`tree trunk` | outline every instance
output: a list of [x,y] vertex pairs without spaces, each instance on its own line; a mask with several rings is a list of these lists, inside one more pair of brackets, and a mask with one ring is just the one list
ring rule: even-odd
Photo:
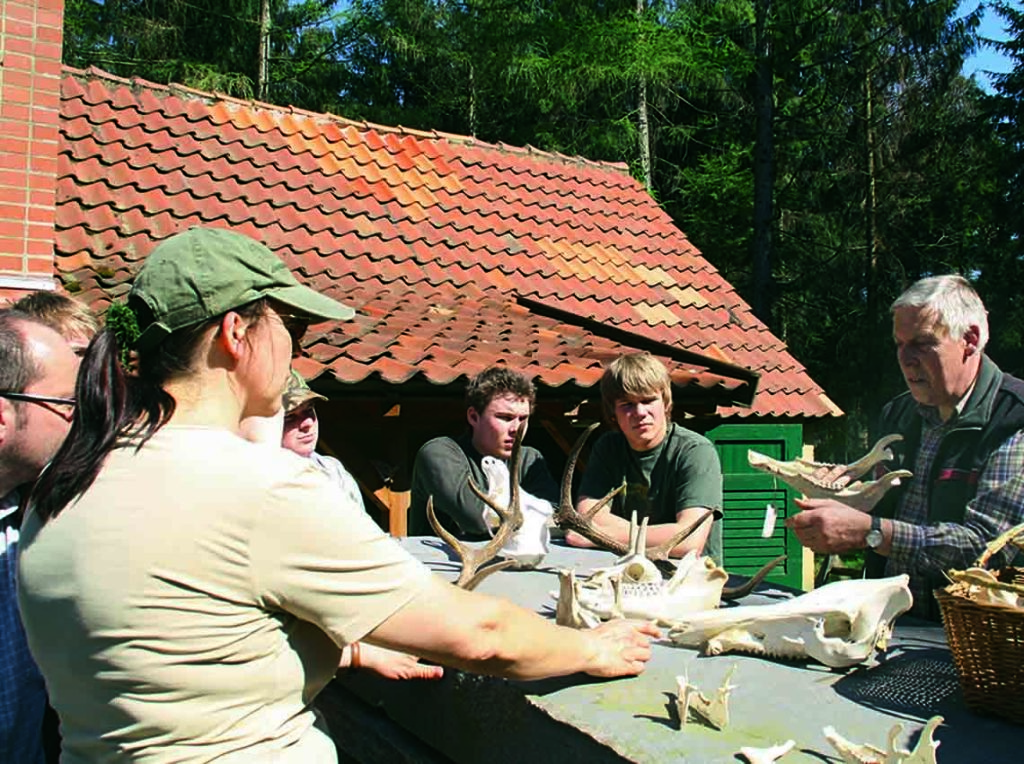
[[[647,102],[647,86],[646,77],[642,75],[639,86],[638,103],[639,145],[642,181],[646,190],[650,193],[652,189],[652,174],[649,120]],[[637,0],[636,12],[638,20],[642,19],[645,0]]]
[[269,42],[270,22],[269,0],[261,0],[260,15],[260,26],[257,68],[257,99],[265,102],[268,76]]
[[478,127],[477,122],[476,93],[475,70],[473,63],[470,62],[468,68],[468,82],[469,86],[468,101],[468,113],[467,115],[470,135],[475,138],[477,134]]
[[877,194],[875,134],[875,127],[873,121],[873,91],[870,68],[865,72],[864,89],[865,98],[864,103],[864,131],[866,161],[865,170],[866,175],[864,220],[865,228],[865,292],[867,315],[873,317],[878,316],[878,264],[877,229]]
[[638,110],[639,120],[639,144],[642,179],[645,188],[650,193],[652,189],[652,173],[649,126],[647,106],[647,94],[646,81],[640,82]]
[[773,289],[772,278],[773,163],[773,71],[771,59],[771,44],[768,23],[772,0],[757,0],[755,29],[757,57],[754,100],[756,116],[756,131],[754,153],[753,263],[752,310],[767,325],[772,326]]

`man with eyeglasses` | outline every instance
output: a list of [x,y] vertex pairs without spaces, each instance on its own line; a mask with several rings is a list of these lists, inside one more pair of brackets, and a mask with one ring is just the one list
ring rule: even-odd
[[42,730],[46,701],[45,684],[28,650],[17,607],[16,582],[18,539],[24,500],[30,486],[60,446],[67,434],[74,409],[74,389],[79,360],[63,336],[25,313],[12,309],[0,310],[0,761],[39,764],[45,761]]

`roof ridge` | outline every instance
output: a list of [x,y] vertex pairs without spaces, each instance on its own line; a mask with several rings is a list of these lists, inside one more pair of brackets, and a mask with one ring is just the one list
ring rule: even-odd
[[62,72],[80,79],[110,81],[135,89],[141,88],[190,97],[206,101],[216,101],[229,103],[246,108],[287,113],[315,120],[322,120],[363,130],[372,130],[386,134],[405,135],[428,140],[432,139],[494,151],[506,154],[538,157],[578,167],[592,167],[619,172],[635,181],[629,173],[627,163],[591,159],[578,155],[570,155],[543,150],[530,145],[518,146],[501,142],[491,143],[469,136],[437,130],[423,130],[401,126],[384,125],[366,120],[356,120],[327,112],[316,112],[289,105],[285,106],[255,99],[244,99],[214,91],[204,91],[178,83],[157,83],[138,77],[125,78],[92,65],[86,70],[62,64]]

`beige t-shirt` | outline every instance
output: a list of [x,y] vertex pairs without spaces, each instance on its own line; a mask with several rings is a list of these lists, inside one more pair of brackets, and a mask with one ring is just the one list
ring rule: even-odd
[[363,637],[419,593],[431,573],[378,528],[363,511],[352,505],[312,462],[285,451],[255,446],[223,430],[165,426],[137,454],[132,447],[112,451],[96,480],[82,498],[42,527],[30,513],[21,541],[20,602],[32,650],[43,669],[53,704],[62,720],[64,764],[134,760],[147,763],[188,761],[313,763],[336,761],[332,742],[314,726],[309,704],[335,673],[342,645]]

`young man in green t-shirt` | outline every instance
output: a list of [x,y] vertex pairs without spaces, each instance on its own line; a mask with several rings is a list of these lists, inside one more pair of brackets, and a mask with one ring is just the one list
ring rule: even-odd
[[[670,377],[664,365],[647,352],[622,355],[610,364],[601,378],[602,405],[606,416],[614,431],[603,434],[594,445],[581,486],[577,509],[581,514],[591,509],[599,500],[626,480],[626,491],[593,518],[595,526],[625,544],[629,542],[629,516],[635,510],[639,519],[649,517],[647,546],[658,546],[712,510],[715,521],[705,523],[671,550],[674,557],[693,551],[710,556],[722,563],[721,519],[722,501],[722,474],[718,455],[710,440],[671,421],[672,398]],[[574,546],[594,546],[591,542],[571,531],[566,540]]]

